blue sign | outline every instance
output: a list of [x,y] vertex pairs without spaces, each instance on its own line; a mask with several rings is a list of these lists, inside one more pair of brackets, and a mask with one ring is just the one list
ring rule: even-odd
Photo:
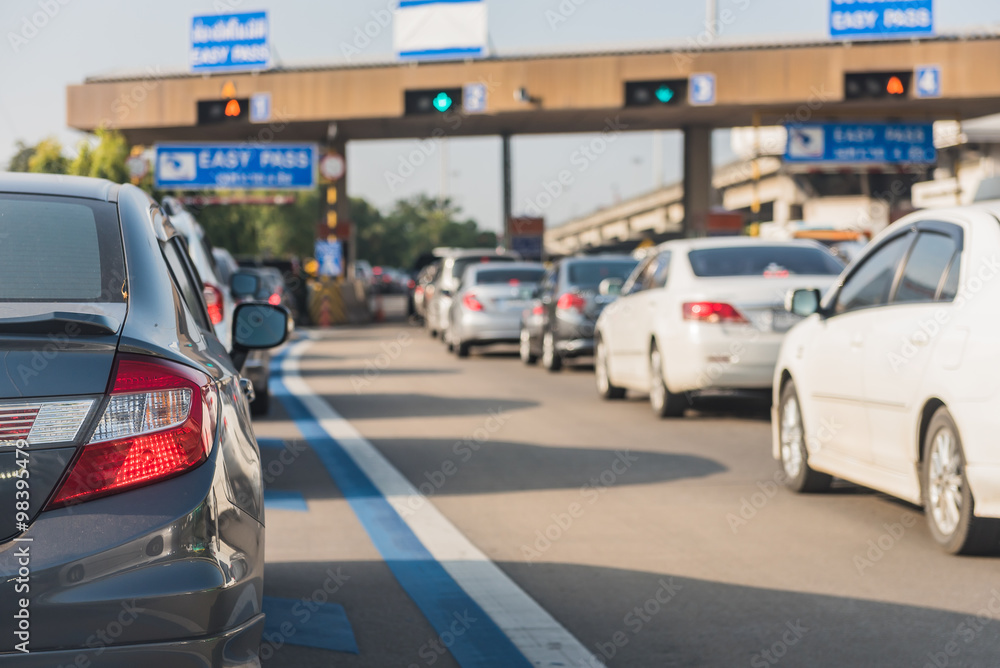
[[197,16],[192,18],[190,64],[192,71],[201,72],[267,69],[270,61],[269,32],[267,12],[259,12]]
[[165,144],[156,146],[155,179],[157,188],[190,190],[203,189],[313,189],[316,185],[318,148],[311,144],[280,144],[252,145],[232,143],[228,144]]
[[830,19],[830,36],[834,39],[882,39],[900,37],[930,36],[934,34],[933,0],[831,0]]
[[537,261],[543,259],[544,247],[544,238],[541,236],[512,236],[510,240],[510,248],[521,256],[524,260],[533,260]]
[[256,93],[251,96],[249,114],[251,123],[265,123],[271,121],[271,93],[266,92],[262,93]]
[[689,93],[689,104],[703,106],[714,105],[716,102],[716,79],[714,74],[710,73],[691,74],[689,81],[690,90]]
[[487,109],[487,88],[485,84],[481,83],[465,84],[463,91],[463,111],[470,114],[477,113],[484,113]]
[[797,124],[787,126],[788,138],[785,160],[794,163],[891,164],[931,164],[937,160],[932,123],[880,123],[818,124]]
[[938,98],[942,96],[942,81],[941,68],[938,66],[924,66],[916,68],[915,75],[916,81],[915,92],[916,98]]
[[317,240],[315,243],[315,256],[319,266],[318,272],[322,276],[334,277],[339,276],[343,273],[343,258],[342,245],[340,241],[331,241]]

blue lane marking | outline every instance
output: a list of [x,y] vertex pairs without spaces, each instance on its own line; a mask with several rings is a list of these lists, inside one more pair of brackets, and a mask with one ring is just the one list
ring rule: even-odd
[[321,604],[314,601],[263,597],[263,606],[266,617],[265,626],[265,643],[271,638],[278,636],[287,644],[347,653],[360,654],[354,633],[344,608],[340,604],[325,603]]
[[284,439],[266,438],[257,437],[257,442],[260,449],[284,450],[286,447],[286,442]]
[[421,611],[462,668],[532,668],[531,664],[497,625],[433,557],[341,445],[327,434],[299,398],[291,394],[283,382],[280,364],[287,355],[286,348],[272,358],[271,393],[279,398],[301,433],[319,457],[399,583]]
[[304,496],[300,493],[292,491],[268,489],[264,491],[264,499],[266,508],[270,510],[284,510],[300,512],[308,512],[308,506]]

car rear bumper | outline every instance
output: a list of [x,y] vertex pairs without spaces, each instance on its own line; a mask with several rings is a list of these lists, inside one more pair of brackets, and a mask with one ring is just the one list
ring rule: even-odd
[[0,654],[0,662],[3,666],[13,668],[43,668],[87,666],[99,666],[103,668],[217,668],[259,668],[258,652],[265,623],[264,615],[260,614],[241,625],[214,636],[164,642],[123,646],[95,646],[82,649],[9,654]]
[[521,312],[519,311],[508,313],[492,313],[466,312],[462,313],[459,330],[462,343],[517,343],[520,339],[520,332]]
[[556,342],[556,348],[562,357],[571,358],[594,355],[594,338],[575,338],[574,339],[560,340]]
[[727,331],[717,325],[690,325],[684,338],[669,339],[664,353],[666,358],[666,376],[670,390],[674,392],[735,389],[762,390],[771,388],[775,369],[784,335],[731,328]]
[[[11,621],[23,606],[18,599],[26,598],[30,615],[30,657],[66,656],[65,648],[71,648],[69,666],[80,651],[105,650],[92,666],[248,666],[245,655],[228,663],[207,663],[198,656],[222,656],[223,648],[253,634],[262,611],[265,530],[260,522],[242,509],[259,506],[255,484],[226,471],[251,453],[235,452],[235,442],[226,451],[218,442],[208,461],[196,469],[172,479],[135,490],[43,513],[18,540],[0,545],[0,618]],[[45,660],[35,663],[18,652],[13,632],[0,636],[0,665],[59,667],[61,661]],[[106,662],[113,650],[131,658],[144,648],[150,658],[162,647],[175,647],[176,662]],[[15,589],[26,567],[28,592]]]

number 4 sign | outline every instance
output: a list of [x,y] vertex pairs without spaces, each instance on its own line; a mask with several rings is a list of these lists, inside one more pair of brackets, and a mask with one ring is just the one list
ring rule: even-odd
[[916,82],[916,97],[921,98],[938,98],[942,96],[942,79],[940,66],[934,65],[929,66],[923,66],[916,68],[915,76]]

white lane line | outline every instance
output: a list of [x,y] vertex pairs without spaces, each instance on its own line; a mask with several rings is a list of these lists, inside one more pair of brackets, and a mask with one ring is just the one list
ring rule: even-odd
[[533,665],[541,667],[604,667],[602,663],[557,621],[477,548],[366,439],[344,418],[310,388],[300,374],[300,357],[313,342],[306,340],[293,345],[282,363],[282,377],[288,390],[302,401],[328,435],[336,440],[367,476],[432,555],[450,575],[491,618]]

